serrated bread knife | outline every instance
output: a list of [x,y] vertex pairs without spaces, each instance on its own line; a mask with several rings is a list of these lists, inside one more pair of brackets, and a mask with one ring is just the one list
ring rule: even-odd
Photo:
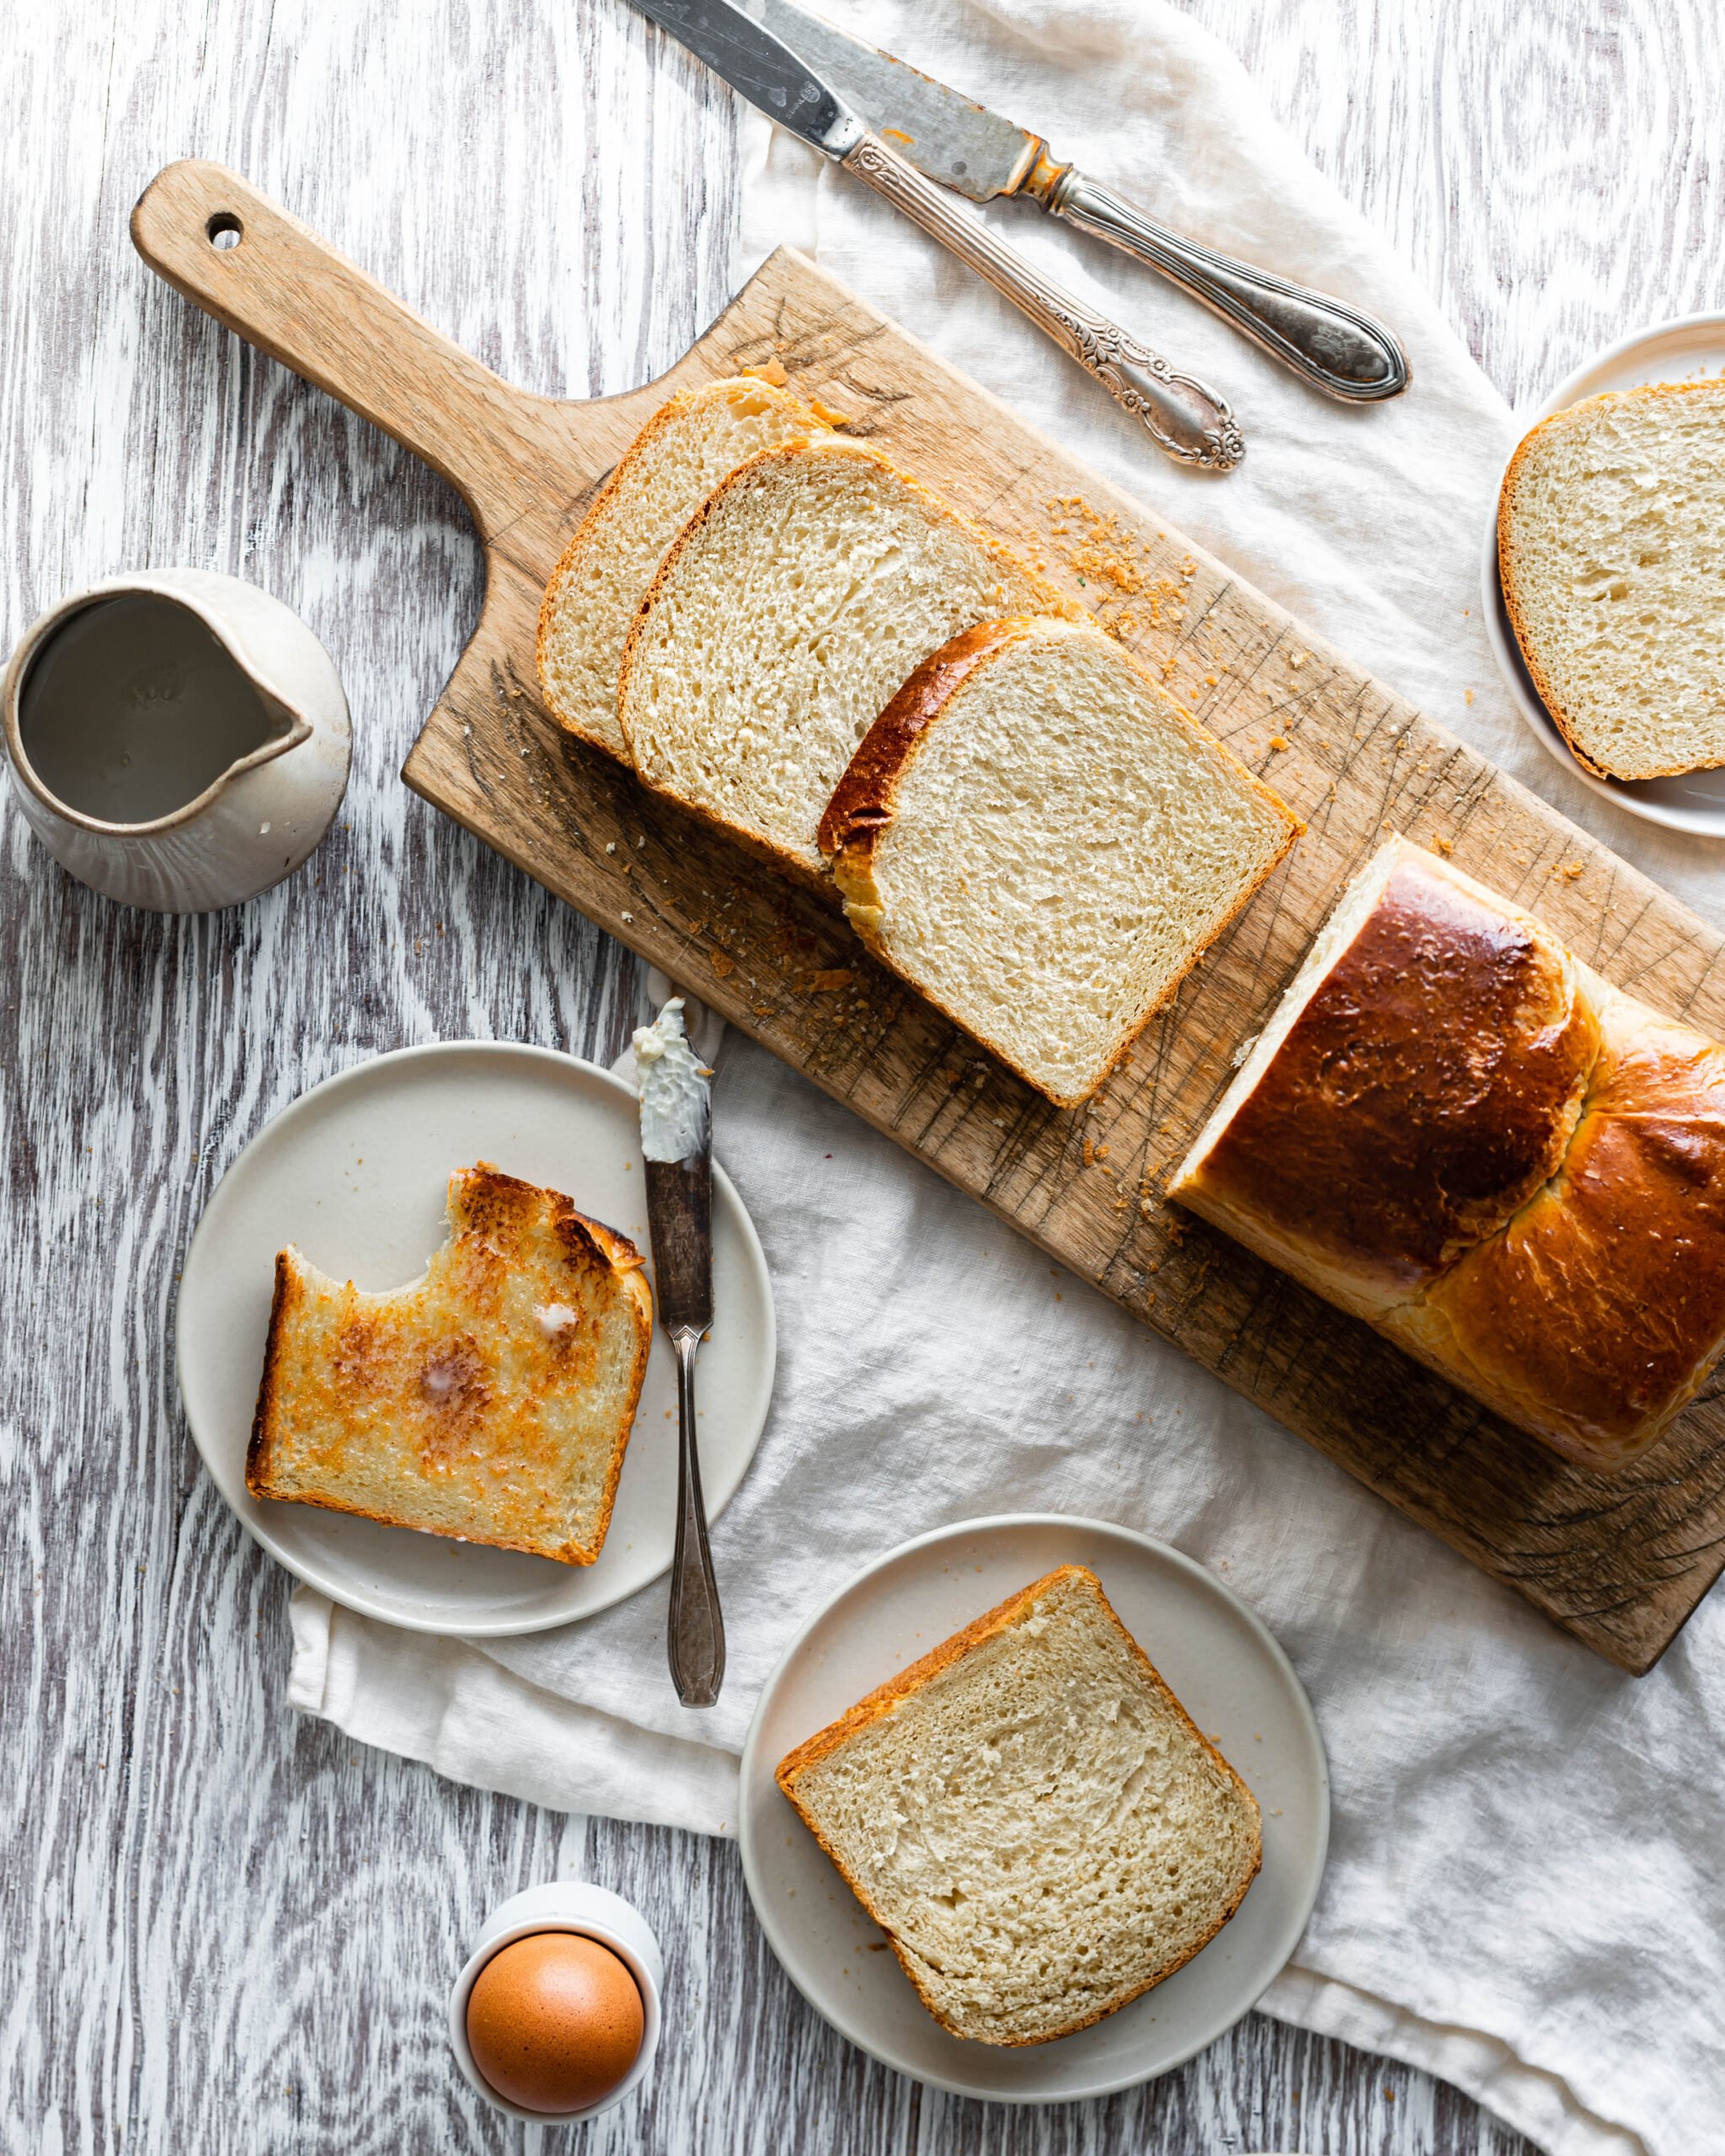
[[1340,400],[1364,403],[1395,396],[1408,384],[1409,366],[1400,343],[1385,326],[1349,306],[1182,237],[1074,168],[1055,160],[1045,140],[895,57],[835,27],[788,0],[752,0],[764,25],[815,69],[898,153],[930,179],[977,202],[1020,195],[1161,272],[1316,387]]
[[1191,466],[1225,472],[1245,453],[1242,437],[1228,405],[1199,379],[1178,371],[1114,323],[1054,286],[873,131],[790,45],[729,0],[632,0],[640,12],[680,41],[772,120],[815,147],[904,213],[1009,300],[1094,376],[1170,456]]

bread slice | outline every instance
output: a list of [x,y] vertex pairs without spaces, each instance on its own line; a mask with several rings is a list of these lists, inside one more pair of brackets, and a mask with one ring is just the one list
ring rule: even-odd
[[579,1214],[567,1198],[504,1175],[483,1163],[451,1176],[447,1202],[451,1235],[414,1284],[388,1293],[370,1293],[324,1276],[291,1246],[279,1253],[267,1350],[245,1474],[253,1495],[318,1505],[425,1532],[531,1552],[569,1564],[591,1564],[602,1549],[649,1349],[653,1313],[640,1254],[628,1239]]
[[1715,380],[1660,385],[1595,396],[1541,423],[1519,445],[1503,483],[1498,515],[1500,574],[1508,614],[1539,694],[1578,758],[1591,771],[1633,781],[1725,764],[1725,552],[1718,538],[1725,519],[1725,382]]
[[819,832],[850,918],[873,951],[1056,1104],[1071,1106],[1093,1092],[1155,1010],[1267,877],[1303,827],[1277,797],[1180,709],[1113,639],[1091,624],[1023,617],[977,625],[955,638],[917,668],[869,731],[830,802]]
[[627,751],[617,718],[618,671],[627,635],[659,565],[683,526],[728,473],[765,447],[828,434],[827,424],[792,392],[755,377],[725,377],[679,393],[661,407],[621,460],[590,508],[552,576],[541,608],[537,666],[548,707],[563,727],[626,760]]
[[624,651],[618,715],[635,766],[647,781],[813,880],[825,880],[816,836],[823,810],[862,736],[912,668],[958,631],[980,620],[1018,611],[1076,612],[1044,581],[978,528],[865,446],[830,438],[764,451],[722,483],[668,553]]
[[1199,1731],[1114,1612],[1092,1572],[1071,1565],[1051,1572],[976,1620],[782,1759],[777,1780],[885,1936],[930,2012],[953,2035],[1001,2046],[1043,2042],[1087,2027],[1174,1973],[1214,1938],[1238,1908],[1262,1860],[1258,1806],[1237,1774]]

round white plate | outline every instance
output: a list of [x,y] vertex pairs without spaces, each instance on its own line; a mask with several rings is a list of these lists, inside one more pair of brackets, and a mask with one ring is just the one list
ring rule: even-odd
[[[1541,698],[1520,653],[1503,600],[1498,567],[1497,523],[1498,499],[1493,495],[1481,566],[1485,627],[1501,672],[1519,708],[1541,744],[1567,771],[1617,806],[1655,824],[1706,836],[1725,837],[1725,767],[1640,782],[1598,778],[1578,764]],[[1679,318],[1636,334],[1615,344],[1566,378],[1538,409],[1521,415],[1523,435],[1540,421],[1594,394],[1725,371],[1725,312]]]
[[[889,1554],[846,1585],[800,1631],[765,1687],[742,1755],[740,1838],[746,1881],[769,1942],[802,1993],[843,2035],[889,2067],[959,2095],[1011,2103],[1095,2098],[1168,2071],[1209,2044],[1248,2010],[1287,1961],[1309,1917],[1322,1871],[1328,1833],[1328,1780],[1322,1742],[1308,1700],[1286,1657],[1257,1617],[1209,1571],[1172,1549],[1129,1529],[1085,1518],[1024,1514],[973,1521],[927,1534]],[[1046,2044],[1007,2049],[952,2037],[927,2013],[873,1924],[774,1782],[774,1768],[785,1753],[978,1615],[1058,1566],[1076,1561],[1095,1571],[1116,1611],[1192,1716],[1243,1776],[1263,1811],[1263,1863],[1237,1914],[1203,1951],[1173,1977],[1089,2029]]]
[[[675,1360],[658,1326],[606,1540],[595,1563],[584,1567],[405,1530],[307,1505],[254,1499],[244,1486],[244,1462],[264,1354],[276,1251],[291,1241],[325,1273],[377,1291],[410,1283],[445,1238],[447,1177],[483,1158],[513,1176],[555,1189],[650,1252],[635,1095],[608,1071],[547,1049],[493,1043],[451,1043],[387,1053],[323,1082],[278,1115],[248,1145],[213,1193],[186,1254],[180,1287],[177,1339],[179,1383],[193,1435],[217,1488],[253,1536],[296,1576],[349,1607],[414,1630],[497,1636],[547,1628],[603,1609],[641,1588],[667,1568],[672,1555],[676,1467]],[[766,1267],[751,1223],[731,1182],[715,1164],[713,1177],[714,1326],[698,1361],[699,1431],[708,1517],[716,1518],[740,1483],[765,1424],[775,1364],[775,1320]]]

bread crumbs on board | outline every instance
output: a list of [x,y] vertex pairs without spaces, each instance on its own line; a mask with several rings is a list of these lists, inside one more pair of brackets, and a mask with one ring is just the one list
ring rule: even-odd
[[759,379],[774,387],[782,387],[788,386],[789,377],[782,360],[776,357],[764,363],[743,367],[738,371],[744,376]]

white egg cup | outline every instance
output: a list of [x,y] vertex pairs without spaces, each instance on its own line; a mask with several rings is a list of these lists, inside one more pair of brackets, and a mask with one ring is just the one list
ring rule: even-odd
[[[587,1881],[556,1881],[526,1890],[505,1900],[488,1918],[452,1989],[448,2013],[451,2041],[462,2070],[476,2091],[499,2111],[530,2124],[574,2124],[591,2119],[620,2104],[649,2073],[660,2036],[663,1961],[655,1936],[638,1912],[616,1893]],[[468,2003],[479,1972],[497,1952],[521,1939],[550,1931],[563,1931],[590,1938],[616,1954],[633,1976],[641,1995],[644,2015],[643,2039],[636,2062],[618,2088],[597,2102],[568,2111],[546,2112],[526,2109],[506,2100],[483,2078],[473,2058],[465,2031]]]

